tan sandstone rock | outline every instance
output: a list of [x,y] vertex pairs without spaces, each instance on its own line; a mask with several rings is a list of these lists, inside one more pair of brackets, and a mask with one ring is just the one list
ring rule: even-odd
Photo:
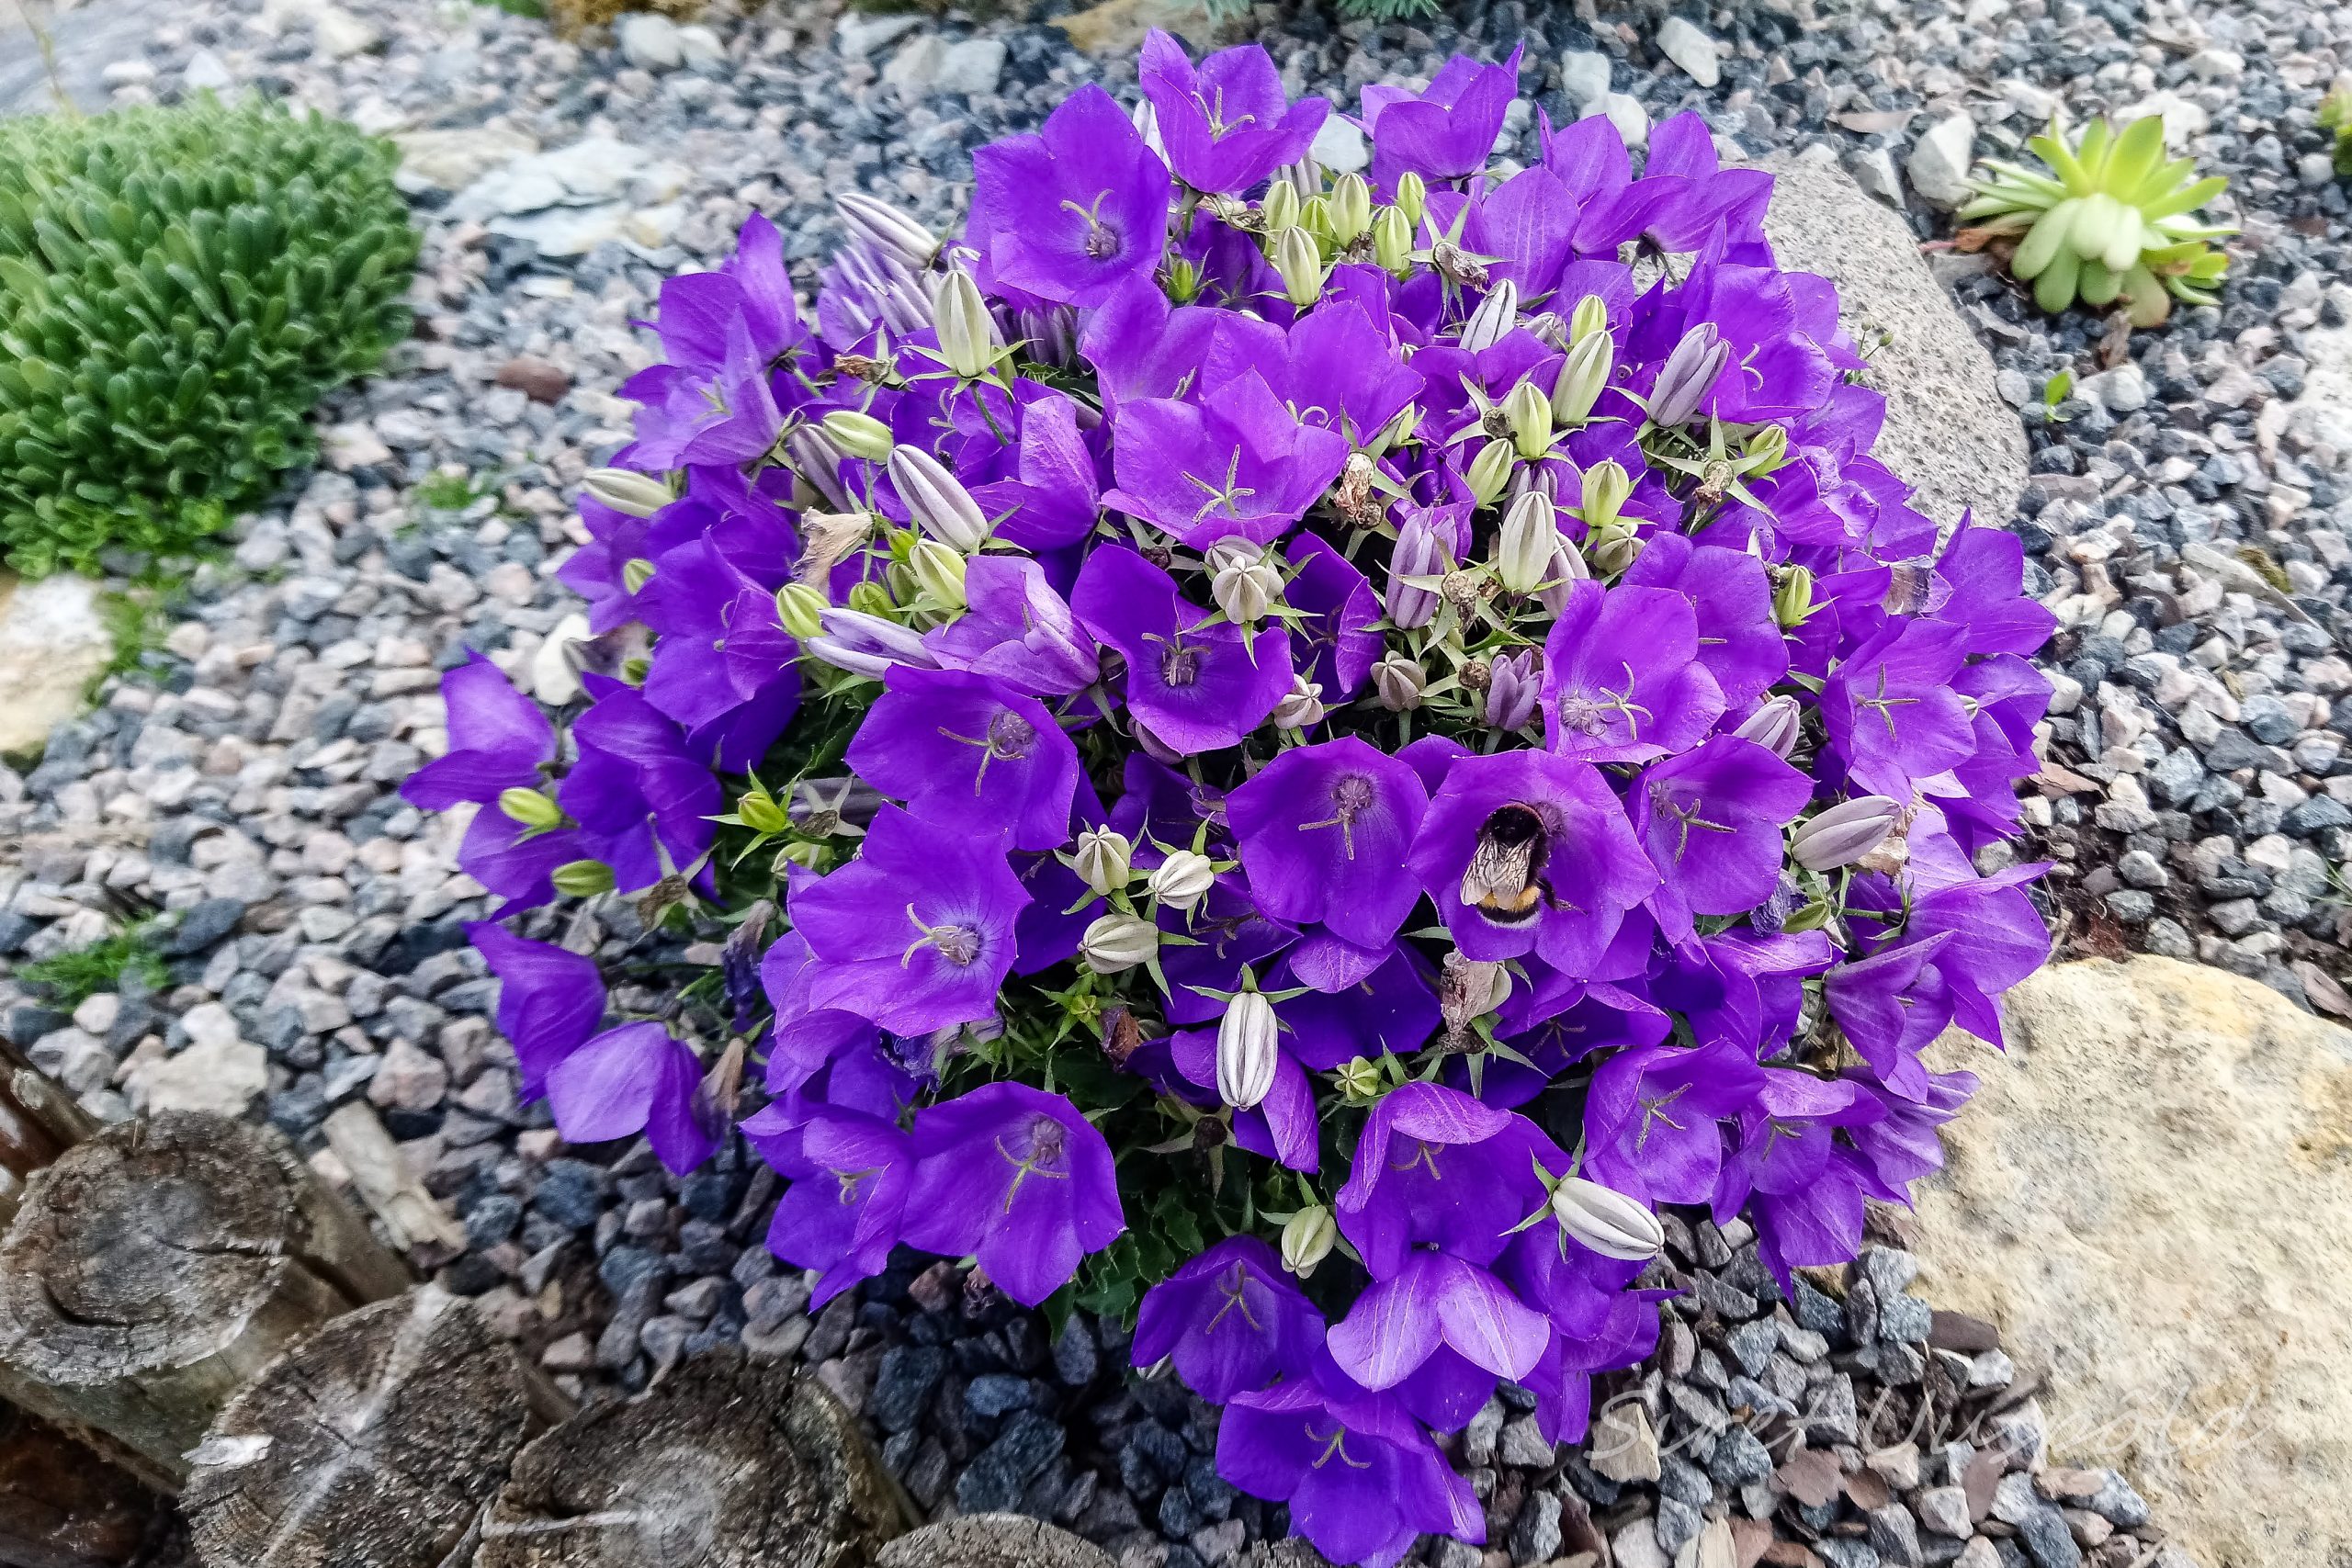
[[2343,1240],[2352,1226],[2352,1032],[2301,1011],[2263,986],[2216,969],[2145,957],[2054,965],[2007,998],[2008,1057],[1947,1041],[1942,1066],[1967,1066],[1984,1079],[1981,1096],[1947,1131],[1950,1169],[1918,1193],[1921,1293],[1937,1304],[1996,1320],[2012,1356],[2049,1371],[2050,1450],[2069,1464],[2119,1467],[2154,1505],[2156,1519],[2208,1568],[2339,1568],[2352,1558],[2352,1281]]
[[0,755],[23,753],[43,746],[53,725],[82,713],[88,686],[112,658],[112,643],[100,613],[96,584],[65,573],[29,582],[0,571]]

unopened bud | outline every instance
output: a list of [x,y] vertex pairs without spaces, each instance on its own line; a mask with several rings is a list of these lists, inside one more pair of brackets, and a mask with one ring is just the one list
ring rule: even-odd
[[1272,245],[1272,264],[1284,287],[1285,297],[1292,305],[1303,308],[1315,302],[1321,296],[1324,277],[1320,247],[1307,229],[1296,225],[1281,230]]
[[1316,1267],[1332,1251],[1338,1235],[1332,1211],[1320,1204],[1312,1204],[1295,1213],[1283,1225],[1281,1235],[1281,1254],[1284,1269],[1302,1280],[1311,1276]]
[[1412,221],[1396,207],[1384,207],[1374,215],[1371,225],[1374,259],[1378,265],[1391,274],[1401,274],[1410,265],[1412,248]]
[[1618,523],[1595,532],[1588,540],[1588,556],[1594,571],[1613,579],[1621,576],[1631,568],[1641,553],[1642,539],[1632,526]]
[[836,409],[825,414],[821,422],[822,430],[842,451],[853,457],[880,462],[888,457],[893,448],[894,441],[888,426],[872,415],[856,411]]
[[854,584],[847,592],[846,603],[850,609],[868,617],[889,618],[897,607],[888,591],[881,582],[868,579]]
[[744,825],[763,835],[784,832],[791,824],[790,812],[754,779],[751,786],[737,799],[735,815]]
[[1581,478],[1579,514],[1590,530],[1605,529],[1616,522],[1633,490],[1633,481],[1626,469],[1613,460],[1604,460],[1585,470]]
[[568,863],[556,868],[550,874],[550,883],[556,891],[569,897],[591,897],[612,890],[616,883],[610,867],[599,861],[584,859]]
[[1396,712],[1410,711],[1419,705],[1427,680],[1426,673],[1418,663],[1400,655],[1391,655],[1374,666],[1372,673],[1378,699],[1384,707]]
[[1391,556],[1387,603],[1391,622],[1404,630],[1426,626],[1434,616],[1437,606],[1435,581],[1453,565],[1434,526],[1418,516],[1402,526]]
[[514,821],[530,829],[550,829],[560,826],[563,819],[563,813],[555,801],[539,791],[518,786],[504,789],[498,797],[498,806],[503,814]]
[[1327,715],[1327,707],[1321,699],[1321,686],[1301,675],[1295,675],[1291,691],[1277,703],[1272,716],[1276,728],[1286,730],[1301,730],[1321,722]]
[[1342,246],[1351,243],[1365,231],[1371,222],[1372,206],[1370,186],[1361,174],[1350,172],[1338,176],[1327,202],[1328,221],[1333,239]]
[[1261,202],[1259,212],[1262,231],[1269,234],[1277,234],[1295,225],[1299,217],[1302,202],[1297,187],[1286,180],[1276,179],[1270,184]]
[[1131,873],[1132,845],[1126,836],[1112,829],[1098,828],[1082,830],[1076,838],[1072,869],[1094,893],[1106,897],[1126,886]]
[[1550,1208],[1566,1235],[1601,1256],[1625,1261],[1645,1261],[1657,1256],[1665,1245],[1664,1226],[1651,1209],[1626,1195],[1578,1176],[1562,1178],[1552,1192]]
[[1570,314],[1568,324],[1568,334],[1571,344],[1580,344],[1584,339],[1608,329],[1609,312],[1606,300],[1597,294],[1581,298]]
[[959,611],[967,604],[965,582],[967,567],[965,557],[934,538],[919,538],[910,549],[909,566],[918,586],[940,607]]
[[1359,1055],[1334,1071],[1338,1086],[1346,1097],[1356,1101],[1363,1101],[1374,1099],[1381,1093],[1382,1077],[1378,1065]]
[[1572,426],[1581,423],[1589,414],[1602,391],[1607,388],[1615,357],[1613,338],[1605,329],[1576,341],[1565,358],[1550,399],[1552,416],[1560,423]]
[[1204,559],[1212,573],[1211,591],[1213,600],[1230,621],[1242,626],[1253,625],[1264,617],[1282,590],[1282,576],[1277,567],[1254,542],[1238,538],[1220,541],[1209,547]]
[[1814,579],[1810,570],[1802,566],[1792,566],[1785,570],[1774,589],[1773,610],[1776,622],[1785,629],[1803,626],[1815,612]]
[[1425,179],[1417,171],[1408,170],[1398,175],[1395,189],[1395,204],[1406,216],[1410,224],[1418,226],[1425,216],[1427,190]]
[[1497,280],[1464,324],[1457,345],[1465,353],[1477,354],[1496,345],[1516,327],[1518,315],[1518,289],[1508,278]]
[[857,192],[835,197],[837,209],[849,232],[917,274],[928,267],[940,248],[937,237],[921,223],[888,202]]
[[995,321],[975,280],[960,266],[948,271],[935,296],[934,311],[938,345],[943,358],[956,376],[967,380],[982,376],[993,366],[1001,348]]
[[592,470],[582,479],[582,488],[594,499],[617,512],[639,518],[650,517],[676,499],[668,483],[654,476],[616,468],[604,468]]
[[[785,438],[786,453],[797,479],[835,513],[850,510],[849,493],[840,480],[839,465],[844,456],[843,449],[819,426],[803,424],[793,428]],[[796,498],[797,506],[808,504]]]
[[1187,850],[1178,850],[1170,853],[1159,867],[1152,871],[1147,882],[1148,890],[1164,905],[1181,910],[1190,910],[1204,897],[1215,882],[1215,864],[1207,856]]
[[1507,732],[1521,728],[1533,720],[1541,694],[1537,655],[1529,649],[1490,660],[1485,717],[1491,728]]
[[1482,507],[1491,503],[1502,494],[1509,485],[1516,456],[1513,445],[1509,439],[1497,438],[1487,441],[1472,461],[1464,477],[1476,504]]
[[1809,871],[1825,872],[1855,863],[1872,852],[1894,833],[1903,815],[1900,804],[1889,796],[1871,795],[1847,800],[1822,811],[1799,827],[1792,836],[1791,852],[1798,863]]
[[792,581],[777,591],[776,603],[779,621],[786,631],[797,640],[805,641],[821,634],[821,615],[829,604],[826,595],[806,581]]
[[1494,560],[1498,576],[1506,591],[1530,594],[1549,579],[1561,542],[1552,502],[1539,491],[1530,491],[1514,501],[1507,511],[1497,537]]
[[1137,917],[1114,911],[1099,917],[1090,924],[1080,939],[1080,956],[1096,974],[1116,974],[1148,962],[1158,952],[1159,931],[1152,923]]
[[1222,1102],[1238,1110],[1252,1110],[1263,1100],[1273,1086],[1279,1058],[1279,1024],[1272,1006],[1261,993],[1246,989],[1232,998],[1219,1024],[1216,1057],[1216,1087]]
[[1759,478],[1769,475],[1786,464],[1788,451],[1788,435],[1784,427],[1778,425],[1765,425],[1749,435],[1745,445],[1748,475]]
[[1655,385],[1649,405],[1650,420],[1661,427],[1679,427],[1693,419],[1729,360],[1730,348],[1711,322],[1702,322],[1686,333],[1670,355]]
[[1140,99],[1131,112],[1131,122],[1147,146],[1165,162],[1167,157],[1166,149],[1158,121],[1156,107],[1148,99]]
[[1534,383],[1524,380],[1514,387],[1502,404],[1502,412],[1519,455],[1531,460],[1544,457],[1551,448],[1554,421],[1551,401]]
[[888,453],[886,470],[915,523],[944,544],[967,554],[979,548],[989,534],[989,519],[967,488],[933,456],[913,446],[898,446]]
[[1795,698],[1784,694],[1768,698],[1733,731],[1736,737],[1762,745],[1785,761],[1792,754],[1802,736],[1802,707]]
[[657,575],[657,566],[652,560],[640,557],[633,557],[624,561],[621,568],[621,581],[626,592],[632,595],[639,593]]

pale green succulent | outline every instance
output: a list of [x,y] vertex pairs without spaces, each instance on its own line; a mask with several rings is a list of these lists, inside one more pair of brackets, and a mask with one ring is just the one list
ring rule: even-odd
[[2202,223],[2192,213],[2225,188],[2223,178],[2193,179],[2192,160],[2165,158],[2162,121],[2154,116],[2135,120],[2118,133],[2105,118],[2092,121],[2071,147],[2056,124],[2027,143],[2052,173],[1988,159],[1989,175],[1968,182],[1978,194],[1958,215],[1995,236],[2021,235],[2009,265],[2016,277],[2033,283],[2036,302],[2054,314],[2077,300],[2098,308],[2123,299],[2132,325],[2154,326],[2167,319],[2173,299],[2206,305],[2227,266],[2227,257],[2206,243],[2238,232],[2234,227]]

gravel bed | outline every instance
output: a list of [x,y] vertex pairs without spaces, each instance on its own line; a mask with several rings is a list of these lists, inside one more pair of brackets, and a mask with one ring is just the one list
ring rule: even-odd
[[[946,223],[973,145],[1033,124],[1079,80],[1130,81],[1133,66],[1077,56],[1046,21],[938,26],[802,5],[686,28],[639,19],[616,45],[575,46],[487,6],[203,1],[156,10],[144,49],[85,73],[126,102],[241,83],[414,137],[407,178],[427,232],[416,339],[323,412],[324,460],[172,591],[158,646],[24,773],[0,767],[0,1032],[112,1116],[152,1103],[248,1102],[333,1172],[367,1155],[326,1128],[374,1119],[458,1224],[412,1240],[420,1266],[483,1304],[562,1379],[589,1393],[637,1389],[682,1355],[719,1339],[807,1361],[875,1418],[896,1467],[925,1504],[1016,1505],[1067,1520],[1142,1567],[1231,1561],[1269,1522],[1204,1463],[1214,1419],[1170,1383],[1122,1382],[1123,1348],[1080,1320],[1059,1334],[936,1269],[887,1276],[810,1323],[802,1287],[759,1246],[775,1183],[737,1147],[680,1182],[639,1147],[562,1148],[540,1106],[524,1107],[462,922],[485,911],[452,857],[462,818],[424,818],[394,793],[437,741],[436,672],[480,648],[555,700],[571,689],[560,645],[582,628],[546,569],[576,541],[569,490],[628,430],[612,389],[650,356],[636,321],[669,271],[723,253],[748,206],[775,213],[805,268],[831,248],[830,191],[865,188]],[[2352,240],[2344,186],[2318,177],[2312,107],[2352,56],[2352,9],[2290,0],[2226,6],[1937,1],[1689,13],[1466,4],[1442,28],[1335,27],[1311,11],[1263,11],[1292,85],[1336,95],[1527,41],[1529,92],[1556,120],[1596,107],[1631,130],[1693,107],[1741,153],[1813,148],[1907,211],[1923,241],[1948,235],[1951,147],[2008,152],[2052,109],[2164,109],[2247,229],[2223,302],[2104,351],[2097,321],[2044,319],[1972,256],[1937,257],[2030,429],[2030,581],[2063,615],[2048,773],[2030,810],[2069,951],[2146,949],[2228,965],[2324,1010],[2346,1011],[2336,871],[2352,850]],[[1537,1453],[1518,1410],[1498,1403],[1460,1439],[1491,1504],[1490,1548],[1435,1547],[1448,1567],[1574,1562],[1607,1539],[1617,1562],[2179,1565],[2122,1482],[2044,1469],[2045,1499],[2021,1475],[2037,1452],[2031,1391],[1976,1325],[1940,1323],[1914,1297],[1901,1253],[1872,1254],[1840,1303],[1807,1288],[1781,1303],[1741,1238],[1702,1226],[1677,1252],[1691,1281],[1657,1362],[1620,1388],[1663,1450],[1654,1480],[1606,1478],[1578,1457]],[[140,921],[166,966],[65,1010],[10,976]],[[650,1007],[709,952],[656,950],[618,905],[529,927],[635,974]],[[126,0],[91,0],[92,32],[63,19],[62,47],[121,35]],[[1700,1536],[1726,1504],[1731,1521],[1776,1517],[1781,1545]],[[1832,1457],[1773,1483],[1801,1435]],[[2063,368],[2076,392],[2053,411],[2042,389]]]

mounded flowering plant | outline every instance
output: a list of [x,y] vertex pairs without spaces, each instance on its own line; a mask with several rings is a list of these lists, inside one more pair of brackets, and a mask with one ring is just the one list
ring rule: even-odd
[[753,217],[727,265],[664,286],[634,442],[587,482],[584,546],[563,567],[598,630],[583,705],[553,721],[477,658],[448,674],[449,748],[407,787],[421,807],[471,809],[463,862],[511,917],[560,898],[631,897],[649,926],[723,945],[688,993],[730,1027],[689,1042],[663,1017],[614,1020],[592,963],[493,924],[477,928],[526,1081],[576,1139],[639,1134],[681,1170],[740,1131],[787,1181],[768,1242],[830,1301],[910,1249],[966,1259],[1017,1301],[1133,1317],[1135,1355],[1224,1406],[1218,1468],[1340,1562],[1391,1564],[1425,1531],[1482,1540],[1482,1507],[1434,1442],[1513,1383],[1557,1441],[1583,1435],[1594,1375],[1634,1364],[1657,1337],[1663,1204],[1748,1218],[1775,1272],[1850,1258],[1871,1198],[1901,1202],[1973,1085],[1922,1056],[1951,1024],[1999,1043],[1998,997],[2046,956],[2026,867],[1979,875],[1978,853],[2012,835],[2046,686],[2028,662],[2052,623],[2022,592],[2019,545],[1993,527],[1940,532],[1870,450],[1883,415],[1823,279],[1778,268],[1761,226],[1770,177],[1724,167],[1695,116],[1660,125],[1640,175],[1605,119],[1542,129],[1539,164],[1492,166],[1517,68],[1456,60],[1421,94],[1367,88],[1368,177],[1306,161],[1329,105],[1289,102],[1259,49],[1194,60],[1155,34],[1133,111],[1087,85],[1032,133],[981,149],[962,233],[942,237],[874,199],[842,198],[850,240],[801,299],[772,225]]

